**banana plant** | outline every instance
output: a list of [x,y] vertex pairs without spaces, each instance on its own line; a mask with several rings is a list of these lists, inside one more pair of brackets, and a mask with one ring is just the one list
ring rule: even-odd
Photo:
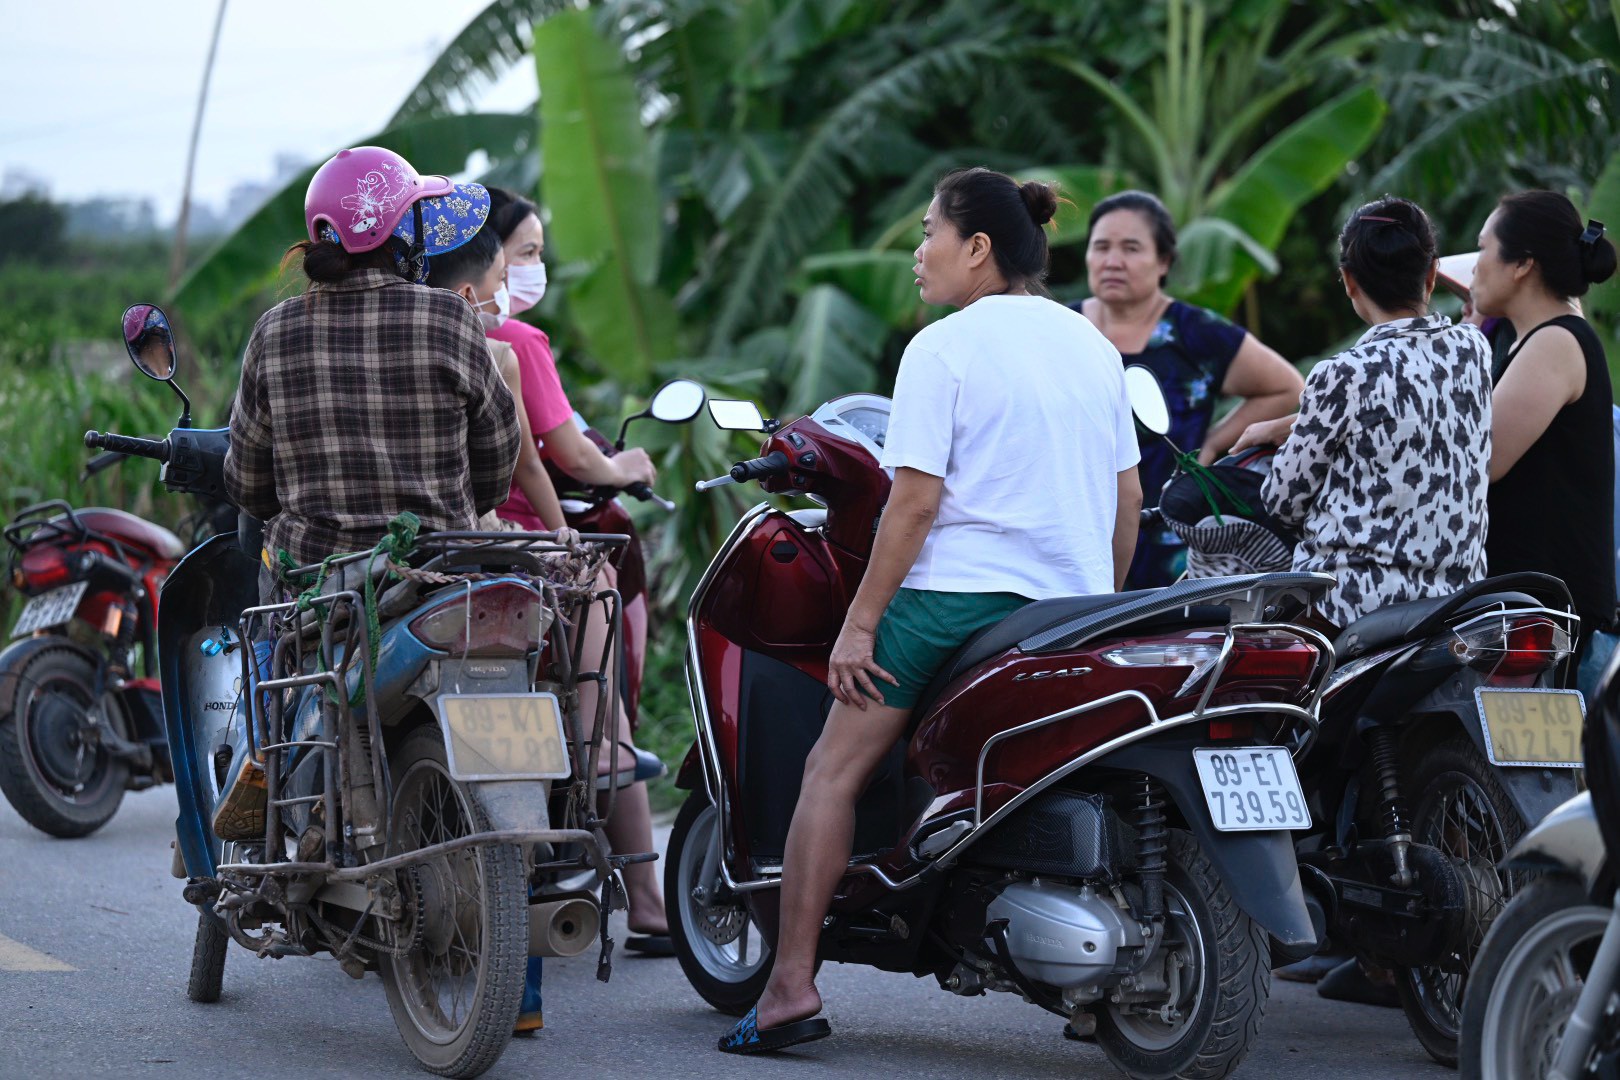
[[1336,34],[1345,19],[1342,11],[1321,7],[1310,25],[1277,48],[1283,23],[1294,6],[1286,0],[1263,0],[1234,6],[1212,31],[1211,5],[1203,0],[1168,0],[1162,53],[1133,86],[1115,80],[1063,48],[1045,50],[1046,62],[1079,81],[1109,107],[1129,134],[1126,168],[1163,199],[1182,229],[1182,265],[1175,281],[1180,296],[1228,312],[1259,273],[1276,271],[1266,253],[1274,252],[1296,211],[1332,184],[1372,142],[1388,108],[1374,88],[1360,85],[1311,110],[1267,140],[1265,133],[1302,93],[1332,76],[1337,62],[1353,56],[1377,39],[1377,33]]
[[640,102],[621,51],[597,31],[588,12],[577,10],[553,16],[534,27],[533,48],[540,88],[541,159],[547,163],[546,192],[552,258],[575,265],[566,299],[569,312],[599,368],[634,387],[660,362],[678,354],[678,322],[674,305],[658,282],[663,223],[651,146],[640,116]]

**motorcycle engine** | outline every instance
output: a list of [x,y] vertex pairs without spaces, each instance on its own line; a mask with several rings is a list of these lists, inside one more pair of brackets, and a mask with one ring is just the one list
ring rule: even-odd
[[987,926],[1005,919],[1008,950],[1017,969],[1030,980],[1062,989],[1098,985],[1115,972],[1121,949],[1141,949],[1145,943],[1139,925],[1110,898],[1099,895],[1089,886],[1050,884],[1038,880],[1013,882],[1002,889],[986,910]]

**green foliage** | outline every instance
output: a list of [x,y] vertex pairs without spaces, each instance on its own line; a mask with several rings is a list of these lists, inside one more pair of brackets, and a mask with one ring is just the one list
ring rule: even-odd
[[[1419,21],[1390,37],[1378,55],[1375,74],[1392,107],[1392,123],[1372,152],[1383,163],[1367,186],[1372,192],[1395,191],[1422,202],[1438,219],[1449,250],[1469,250],[1497,198],[1511,190],[1534,187],[1564,191],[1601,221],[1620,221],[1620,4],[1564,1],[1516,5],[1465,21]],[[1620,361],[1620,287],[1610,283],[1593,289],[1584,307],[1601,329],[1607,322],[1612,366]]]
[[[93,454],[83,444],[85,430],[96,429],[152,437],[168,433],[178,413],[177,399],[166,389],[136,375],[125,362],[107,371],[81,372],[67,378],[58,368],[24,366],[0,361],[0,445],[0,521],[10,522],[25,505],[53,499],[65,500],[76,506],[94,505],[118,507],[175,529],[196,507],[191,501],[166,494],[158,483],[158,465],[150,461],[129,460],[88,480],[81,479],[83,467]],[[183,367],[181,377],[192,396],[198,423],[223,422],[223,405],[234,386],[234,376],[199,375]],[[0,586],[0,627],[10,626],[14,596],[8,582]]]
[[34,367],[65,360],[62,354],[84,340],[117,340],[121,332],[121,315],[129,303],[160,298],[165,284],[167,249],[154,242],[99,246],[70,241],[58,247],[49,263],[18,259],[0,261],[0,292],[6,317],[0,323],[0,363]]
[[0,236],[6,241],[0,247],[0,265],[25,259],[35,263],[53,261],[58,257],[66,227],[66,214],[62,207],[43,197],[28,194],[16,199],[0,201]]
[[1182,259],[1175,279],[1179,295],[1193,302],[1229,312],[1260,272],[1275,273],[1273,253],[1298,209],[1332,185],[1367,147],[1383,122],[1386,106],[1372,86],[1358,86],[1323,104],[1266,140],[1265,129],[1307,88],[1329,86],[1338,65],[1372,40],[1368,35],[1337,35],[1343,15],[1325,6],[1285,44],[1272,51],[1292,6],[1284,0],[1254,0],[1230,5],[1224,19],[1211,18],[1220,6],[1200,0],[1167,0],[1162,52],[1131,80],[1114,79],[1060,47],[1043,51],[1049,63],[1076,78],[1112,109],[1132,137],[1126,159],[1149,180],[1146,185],[1159,194],[1180,224]]
[[[1386,105],[1373,87],[1360,87],[1317,107],[1260,148],[1232,177],[1213,191],[1209,198],[1209,218],[1196,220],[1182,232],[1186,265],[1180,268],[1189,298],[1221,311],[1230,311],[1256,270],[1271,275],[1279,269],[1271,253],[1279,245],[1294,214],[1307,202],[1324,192],[1371,142],[1386,116]],[[1232,228],[1196,231],[1201,222],[1219,220]],[[1188,269],[1207,259],[1205,271],[1195,276]]]
[[596,32],[586,11],[571,11],[541,23],[534,33],[534,52],[542,89],[540,108],[542,158],[551,164],[546,183],[552,227],[548,242],[555,259],[575,265],[567,299],[569,311],[586,344],[603,369],[632,386],[640,385],[656,363],[675,355],[675,307],[657,285],[662,226],[648,138],[641,121],[638,98],[619,51]]

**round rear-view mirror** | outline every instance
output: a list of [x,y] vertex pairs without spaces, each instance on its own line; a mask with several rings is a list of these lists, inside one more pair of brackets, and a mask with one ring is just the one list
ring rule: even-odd
[[1170,418],[1167,404],[1161,386],[1152,371],[1144,365],[1128,365],[1124,372],[1127,396],[1134,416],[1144,429],[1156,435],[1166,436],[1170,428]]
[[691,380],[677,379],[667,383],[656,392],[651,401],[649,411],[653,418],[666,423],[685,423],[695,418],[701,410],[706,400],[706,394],[702,386]]
[[164,312],[153,304],[137,304],[128,308],[123,317],[123,332],[127,351],[136,368],[152,379],[166,382],[172,380],[177,364],[177,356],[170,324]]

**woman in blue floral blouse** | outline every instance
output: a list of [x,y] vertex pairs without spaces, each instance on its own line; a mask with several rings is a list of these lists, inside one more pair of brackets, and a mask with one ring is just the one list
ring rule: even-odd
[[[1129,190],[1100,201],[1091,213],[1087,255],[1088,282],[1092,297],[1074,305],[1120,350],[1124,364],[1141,364],[1153,370],[1165,394],[1171,415],[1170,440],[1183,450],[1198,450],[1201,462],[1208,463],[1225,453],[1250,424],[1294,413],[1305,382],[1289,362],[1246,331],[1215,313],[1170,297],[1162,289],[1177,255],[1175,225],[1161,201],[1149,193]],[[1142,528],[1126,589],[1166,586],[1185,568],[1185,545],[1163,526]],[[1143,439],[1139,469],[1146,507],[1156,506],[1161,489],[1174,472],[1174,455],[1161,439]],[[1214,407],[1221,397],[1239,397],[1240,405],[1212,427]]]

